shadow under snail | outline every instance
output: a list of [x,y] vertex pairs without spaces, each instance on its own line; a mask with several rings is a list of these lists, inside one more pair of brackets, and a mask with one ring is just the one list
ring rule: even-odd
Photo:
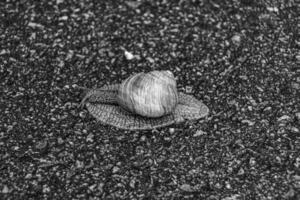
[[194,120],[202,118],[208,115],[209,111],[208,107],[192,96],[177,91],[176,81],[172,72],[170,71],[152,71],[148,73],[141,73],[135,74],[126,79],[120,84],[110,85],[97,89],[89,89],[81,103],[81,106],[85,105],[90,113],[92,115],[99,121],[104,124],[108,124],[122,129],[137,130],[141,130],[152,129],[169,125],[187,120]]

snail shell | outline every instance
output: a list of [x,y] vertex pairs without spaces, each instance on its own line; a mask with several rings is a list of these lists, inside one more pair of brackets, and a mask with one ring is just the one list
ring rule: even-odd
[[178,102],[178,95],[176,81],[172,72],[168,71],[152,71],[148,73],[139,73],[132,76],[128,78],[123,82],[121,84],[118,90],[117,101],[120,106],[126,110],[139,115],[152,118],[159,117],[169,114],[174,110]]

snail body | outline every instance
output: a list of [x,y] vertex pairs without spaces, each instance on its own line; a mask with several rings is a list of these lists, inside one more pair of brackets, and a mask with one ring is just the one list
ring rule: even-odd
[[139,73],[132,76],[128,78],[120,84],[117,94],[117,102],[121,107],[130,112],[144,117],[154,118],[159,117],[170,114],[174,109],[178,103],[178,95],[177,90],[176,81],[172,72],[168,71],[152,71],[148,73]]

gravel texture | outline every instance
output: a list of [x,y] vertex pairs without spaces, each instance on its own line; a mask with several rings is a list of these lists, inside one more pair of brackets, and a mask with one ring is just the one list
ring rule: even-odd
[[[300,3],[296,0],[280,1],[267,1],[235,0],[229,1],[187,0],[173,1],[169,0],[153,1],[81,0],[71,1],[63,0],[19,1],[7,0],[0,3],[0,199],[211,199],[235,200],[244,199],[300,199],[300,38]],[[167,69],[172,71],[178,79],[179,90],[193,95],[204,102],[212,111],[205,120],[188,122],[151,131],[124,131],[99,124],[88,114],[87,110],[78,108],[83,93],[74,86],[96,87],[119,82],[133,73],[156,69]]]

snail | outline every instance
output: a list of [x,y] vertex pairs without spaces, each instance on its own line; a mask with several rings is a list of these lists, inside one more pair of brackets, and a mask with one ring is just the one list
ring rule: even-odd
[[176,81],[172,72],[167,70],[168,71],[153,71],[146,73],[140,73],[132,75],[119,84],[104,86],[98,89],[89,89],[81,103],[82,106],[85,105],[90,113],[103,124],[108,124],[122,129],[137,130],[143,130],[161,127],[188,120],[200,119],[208,115],[209,111],[208,107],[192,96],[177,91],[177,86]]

